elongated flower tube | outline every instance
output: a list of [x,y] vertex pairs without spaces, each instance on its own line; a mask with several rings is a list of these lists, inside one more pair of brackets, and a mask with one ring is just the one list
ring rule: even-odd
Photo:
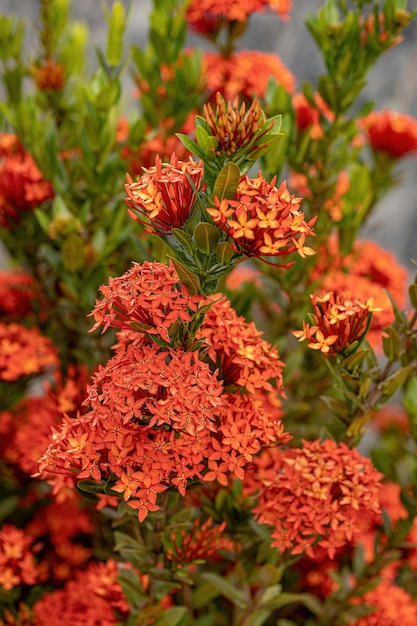
[[168,164],[162,162],[159,156],[156,157],[154,166],[144,170],[144,174],[134,182],[128,174],[125,189],[128,196],[125,200],[129,208],[129,215],[136,221],[146,226],[146,232],[166,236],[172,233],[173,228],[182,228],[190,215],[196,199],[196,190],[200,189],[203,172],[203,166],[195,162],[190,158],[188,162],[181,162],[173,153]]

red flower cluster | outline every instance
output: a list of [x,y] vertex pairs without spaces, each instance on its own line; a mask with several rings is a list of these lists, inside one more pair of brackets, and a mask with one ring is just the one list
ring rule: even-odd
[[85,386],[88,379],[87,370],[81,366],[77,368],[70,368],[65,382],[62,381],[60,374],[55,370],[54,375],[54,384],[45,383],[45,394],[41,396],[28,396],[11,410],[0,413],[0,432],[4,446],[0,444],[0,453],[5,462],[11,465],[18,466],[21,471],[29,475],[34,474],[38,469],[38,460],[48,445],[51,428],[56,427],[60,424],[63,411],[73,417],[81,406]]
[[211,52],[206,52],[203,57],[203,66],[202,71],[206,84],[206,88],[213,94],[220,92],[226,100],[233,101],[235,97],[241,97],[251,100],[255,97],[264,98],[269,81],[271,77],[291,94],[295,88],[295,77],[275,54],[249,50],[243,50],[227,58]]
[[292,6],[292,0],[192,0],[188,8],[186,18],[191,27],[204,34],[211,30],[214,19],[218,18],[216,22],[217,26],[223,22],[234,21],[245,22],[252,13],[264,10],[269,7],[283,18],[287,18]]
[[92,549],[83,544],[90,545],[93,528],[90,511],[82,506],[81,499],[75,491],[65,493],[66,497],[62,502],[57,500],[52,501],[36,512],[25,528],[27,534],[31,536],[40,544],[41,548],[38,554],[40,578],[43,582],[48,581],[54,584],[71,578],[74,568],[84,567],[92,556]]
[[169,330],[172,324],[178,320],[190,323],[192,314],[196,312],[199,304],[204,299],[200,296],[190,296],[186,287],[182,285],[172,263],[167,266],[161,263],[145,261],[142,265],[133,262],[132,268],[120,277],[110,278],[108,285],[101,286],[100,290],[104,297],[101,301],[97,300],[95,307],[90,315],[94,317],[95,322],[92,331],[103,325],[103,333],[110,327],[128,331],[131,330],[149,334],[157,334],[169,343]]
[[196,519],[191,530],[182,530],[177,533],[173,531],[170,538],[171,544],[166,553],[167,559],[174,562],[180,567],[190,564],[196,561],[207,560],[216,560],[220,558],[220,550],[234,550],[234,543],[223,534],[226,526],[225,521],[218,525],[213,526],[213,518],[208,518],[202,525],[200,519]]
[[303,323],[303,331],[293,331],[294,336],[300,341],[307,339],[309,342],[308,347],[321,352],[331,357],[344,352],[355,342],[360,341],[369,326],[372,313],[380,310],[373,307],[373,301],[370,297],[365,303],[351,299],[350,295],[338,294],[331,292],[326,292],[320,298],[316,293],[311,296],[314,313],[313,317],[314,325]]
[[[71,475],[77,479],[92,478],[96,481],[106,480],[114,493],[121,493],[131,507],[138,510],[139,521],[143,521],[149,512],[158,510],[157,495],[173,485],[184,495],[190,480],[217,481],[227,486],[229,476],[244,477],[243,469],[262,446],[273,445],[289,440],[280,421],[280,411],[271,411],[263,394],[282,388],[282,366],[275,348],[261,339],[255,327],[237,316],[224,299],[213,303],[196,337],[199,351],[186,352],[179,348],[162,348],[146,337],[143,327],[135,328],[137,310],[152,310],[153,327],[163,325],[168,333],[166,320],[170,314],[170,301],[189,309],[190,302],[185,291],[178,292],[175,288],[179,280],[172,269],[165,268],[167,281],[165,290],[163,266],[156,263],[144,265],[144,277],[139,277],[140,265],[120,280],[114,279],[106,290],[103,322],[110,311],[113,295],[121,296],[120,286],[126,287],[125,297],[115,300],[116,308],[135,298],[136,305],[122,319],[127,328],[133,328],[128,319],[131,314],[134,330],[121,331],[115,356],[95,374],[85,403],[89,410],[75,420],[66,418],[59,430],[52,435],[52,441],[40,464],[41,474],[54,482],[56,490],[69,483]],[[148,270],[150,266],[159,271],[159,284]],[[225,385],[237,388],[238,395],[229,395]],[[174,297],[170,299],[169,289],[173,289]],[[177,318],[182,314],[176,309]],[[166,319],[159,319],[162,312]]]
[[[10,140],[3,135],[0,139],[0,156],[5,157],[0,164],[0,227],[10,228],[11,222],[17,222],[22,212],[30,210],[53,197],[54,193],[50,184],[44,180],[31,155],[27,153],[14,137]],[[6,153],[9,146],[10,152]]]
[[314,95],[314,100],[315,106],[310,103],[304,95],[303,93],[298,93],[293,96],[293,105],[295,110],[297,127],[303,131],[310,129],[310,133],[311,139],[316,140],[322,139],[324,136],[324,131],[321,123],[321,119],[324,118],[330,121],[334,121],[334,114],[329,108],[317,91]]
[[[275,187],[276,177],[269,183],[260,173],[257,178],[242,177],[233,201],[225,198],[221,202],[215,197],[215,208],[207,209],[213,220],[234,242],[234,248],[248,256],[257,258],[286,256],[295,251],[301,256],[316,254],[312,249],[304,245],[306,237],[314,234],[312,228],[317,218],[314,218],[307,223],[304,218],[304,214],[300,209],[301,198],[297,198],[290,194],[286,186],[286,181],[282,182],[279,188]],[[294,264],[290,262],[283,266],[288,267]]]
[[24,376],[41,373],[50,368],[56,367],[58,363],[57,351],[52,345],[49,339],[41,335],[39,330],[35,327],[29,329],[19,324],[15,323],[5,324],[0,322],[0,380],[9,381],[15,381]]
[[119,574],[117,562],[110,560],[105,563],[93,563],[84,571],[79,571],[72,580],[68,581],[64,588],[44,595],[33,607],[33,623],[37,626],[73,626],[78,623],[87,626],[114,626],[128,619],[130,609],[117,578]]
[[10,524],[4,524],[0,530],[0,589],[8,591],[20,585],[34,585],[38,579],[38,569],[34,559],[33,550],[34,539],[26,534],[21,530]]
[[403,589],[392,582],[384,580],[378,584],[375,588],[365,593],[362,597],[352,600],[352,604],[357,605],[366,605],[375,609],[369,614],[361,617],[353,622],[349,621],[349,626],[399,626],[415,626],[417,623],[417,604],[413,598]]
[[130,209],[128,214],[135,220],[147,226],[146,231],[164,236],[170,234],[173,228],[182,228],[190,215],[196,199],[195,189],[199,191],[203,174],[203,166],[189,158],[188,162],[181,162],[173,152],[169,163],[163,163],[158,155],[154,166],[144,170],[144,174],[134,182],[128,174],[125,189],[128,195],[126,202]]
[[317,441],[302,441],[302,448],[283,449],[270,449],[254,460],[254,473],[245,480],[247,492],[257,495],[259,499],[254,511],[259,522],[272,526],[272,545],[282,551],[288,549],[294,554],[305,553],[314,559],[317,550],[324,548],[332,560],[337,550],[361,534],[360,520],[364,513],[379,512],[378,494],[382,475],[373,468],[370,460],[361,456],[358,451],[330,440]]
[[283,389],[282,372],[283,364],[279,359],[277,348],[261,338],[262,333],[256,329],[255,324],[246,322],[243,317],[237,316],[229,301],[224,297],[216,301],[216,296],[211,296],[213,303],[205,318],[197,337],[205,339],[203,350],[212,363],[212,368],[218,369],[220,378],[224,381],[226,387],[242,387],[252,394],[257,391],[270,391]]
[[417,152],[417,119],[407,115],[387,110],[388,111],[373,112],[360,121],[367,133],[369,141],[374,150],[383,152],[395,159]]
[[376,243],[369,241],[361,241],[356,244],[352,253],[345,256],[341,255],[334,240],[329,240],[325,249],[319,250],[319,260],[311,275],[311,281],[319,281],[321,290],[332,291],[336,294],[349,293],[357,300],[366,302],[369,298],[373,299],[374,307],[379,310],[374,313],[370,330],[367,336],[368,341],[374,346],[380,345],[381,330],[394,321],[394,315],[391,303],[385,291],[389,292],[400,309],[405,308],[406,300],[407,270],[398,263],[392,253],[385,251]]
[[0,316],[23,316],[31,310],[32,306],[32,301],[36,295],[36,291],[34,287],[34,282],[31,275],[21,272],[0,271]]

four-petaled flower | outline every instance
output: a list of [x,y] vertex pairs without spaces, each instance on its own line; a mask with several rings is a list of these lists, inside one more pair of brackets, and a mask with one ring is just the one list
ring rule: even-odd
[[[277,257],[286,256],[295,251],[302,257],[315,254],[314,250],[304,244],[307,235],[314,235],[313,228],[316,218],[306,222],[300,207],[301,198],[297,198],[288,191],[285,181],[280,184],[279,188],[275,187],[276,177],[269,183],[259,174],[257,178],[243,177],[239,184],[234,199],[222,199],[214,198],[215,207],[207,209],[213,220],[233,241],[233,248],[249,257],[257,257],[269,263],[264,257]],[[294,262],[288,262],[282,267],[290,267]]]
[[316,293],[311,296],[314,313],[312,326],[303,321],[303,331],[293,331],[294,336],[301,342],[307,339],[309,348],[320,351],[327,356],[332,357],[339,353],[345,352],[353,343],[361,340],[369,328],[373,311],[381,311],[374,306],[372,297],[363,303],[358,300],[354,300],[348,295],[331,292],[325,292],[320,298]]

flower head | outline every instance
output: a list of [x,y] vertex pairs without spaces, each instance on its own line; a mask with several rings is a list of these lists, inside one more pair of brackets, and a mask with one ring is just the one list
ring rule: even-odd
[[187,10],[187,20],[193,29],[203,34],[211,33],[214,29],[214,25],[218,28],[223,23],[227,23],[231,21],[245,22],[252,12],[263,11],[267,6],[280,15],[281,18],[286,19],[293,3],[290,0],[201,0],[192,0]]
[[318,92],[314,93],[314,105],[309,102],[303,93],[298,93],[293,96],[293,104],[296,114],[296,119],[297,127],[303,131],[310,129],[310,135],[313,140],[318,140],[324,138],[324,131],[321,123],[321,119],[324,118],[332,122],[334,118],[334,113],[330,110]]
[[125,189],[128,195],[126,202],[130,209],[129,214],[134,220],[146,225],[146,230],[161,235],[169,235],[173,228],[182,228],[190,215],[196,199],[196,190],[200,189],[203,173],[203,166],[190,159],[186,162],[179,161],[176,155],[172,155],[169,163],[163,163],[158,155],[154,166],[144,170],[144,174],[134,182],[128,174]]
[[41,91],[54,91],[59,92],[63,90],[65,82],[65,69],[63,65],[58,63],[53,59],[49,58],[42,64],[33,68],[32,70],[32,74],[34,78],[37,89]]
[[[304,219],[304,214],[300,209],[301,198],[297,198],[289,193],[284,180],[279,187],[275,187],[275,178],[269,183],[259,174],[257,178],[250,178],[246,175],[240,182],[233,201],[225,198],[221,201],[215,198],[215,208],[207,209],[213,220],[233,241],[235,250],[239,251],[248,256],[257,258],[286,256],[296,250],[301,257],[315,253],[312,249],[304,245],[306,236],[314,234],[312,228],[316,220],[315,217],[307,223]],[[289,267],[292,263],[283,266]]]
[[36,327],[29,329],[19,324],[15,323],[5,324],[0,322],[0,380],[9,381],[15,381],[22,377],[43,372],[50,368],[56,367],[59,363],[56,350],[47,337],[42,336]]
[[255,97],[264,98],[271,77],[291,94],[295,88],[295,77],[282,62],[279,57],[275,54],[250,50],[243,50],[227,58],[212,52],[206,52],[203,57],[203,75],[206,81],[208,90],[213,94],[220,92],[226,100],[233,101],[237,96],[251,100]]
[[225,102],[220,93],[216,93],[216,100],[217,106],[215,112],[210,103],[203,106],[204,116],[212,135],[217,141],[217,146],[213,151],[217,155],[225,155],[230,156],[249,145],[254,149],[260,146],[258,142],[273,127],[274,123],[265,124],[265,117],[258,100],[255,98],[247,112],[244,102],[239,106],[237,97],[233,102]]
[[327,292],[319,297],[316,293],[311,296],[313,308],[313,325],[303,323],[303,331],[293,331],[294,335],[301,341],[307,339],[309,342],[308,347],[320,351],[327,356],[332,357],[339,353],[345,352],[353,343],[361,340],[369,327],[372,313],[380,310],[373,306],[372,297],[363,303],[358,300],[354,300],[349,296]]
[[86,626],[116,626],[120,621],[124,622],[129,617],[129,606],[118,580],[120,573],[118,564],[112,559],[104,563],[91,563],[87,569],[76,572],[73,578],[69,580],[63,588],[43,595],[33,606],[33,612],[34,622],[39,626],[71,626],[75,624],[82,624]]
[[332,291],[336,294],[350,293],[354,299],[365,303],[369,298],[373,298],[373,306],[377,309],[372,316],[372,322],[367,338],[372,346],[379,347],[381,343],[381,330],[394,321],[394,314],[390,300],[386,293],[388,291],[400,309],[406,306],[407,270],[398,263],[393,254],[381,248],[377,243],[369,241],[358,241],[355,245],[352,253],[344,256],[339,251],[335,240],[331,239],[327,242],[326,248],[319,249],[318,262],[311,274],[311,280],[320,282],[320,288],[324,291]]
[[4,524],[0,530],[0,589],[8,591],[16,587],[23,585],[34,585],[37,581],[39,577],[38,569],[34,559],[33,548],[34,539],[22,530],[10,524]]
[[359,598],[355,598],[351,601],[353,605],[364,605],[374,608],[370,613],[353,622],[349,622],[349,626],[395,626],[400,623],[403,626],[414,626],[417,622],[417,604],[413,598],[402,588],[387,580],[383,580],[373,589],[367,592]]
[[326,549],[330,558],[334,558],[336,550],[359,536],[361,532],[360,518],[367,511],[379,512],[378,494],[382,475],[373,468],[370,460],[361,456],[357,450],[348,448],[344,443],[338,444],[332,440],[316,441],[303,441],[301,448],[282,449],[273,447],[254,460],[255,468],[253,474],[248,474],[245,480],[247,492],[256,495],[259,499],[254,511],[259,522],[272,526],[272,545],[282,551],[289,549],[293,555],[304,553],[313,558],[317,550]]
[[140,333],[159,334],[165,341],[170,342],[169,329],[175,321],[190,322],[192,314],[196,311],[202,296],[190,296],[186,287],[182,285],[172,263],[168,266],[161,263],[145,261],[143,264],[133,263],[132,268],[120,277],[109,278],[109,283],[100,287],[100,291],[104,296],[102,300],[98,300],[91,314],[94,318],[95,323],[91,331],[103,326],[103,332],[110,327],[126,330],[133,330]]
[[191,530],[182,530],[179,532],[172,532],[170,539],[170,546],[167,550],[167,559],[176,563],[180,567],[190,564],[196,561],[207,560],[216,560],[220,558],[220,551],[225,550],[233,550],[234,546],[233,542],[224,535],[226,525],[225,521],[218,525],[213,525],[213,518],[208,518],[202,525],[200,519],[196,519]]
[[31,210],[40,204],[52,198],[54,193],[50,183],[44,180],[31,155],[24,151],[18,151],[7,156],[0,165],[0,226],[6,228],[10,228],[11,222],[15,222],[19,220],[22,212]]
[[31,310],[33,301],[36,295],[36,290],[34,286],[34,281],[31,275],[21,272],[0,271],[0,316],[23,316]]
[[245,321],[243,317],[238,316],[227,299],[223,298],[214,302],[205,317],[197,336],[204,340],[206,356],[212,363],[212,368],[218,369],[220,378],[224,381],[224,386],[239,386],[254,394],[257,390],[267,391],[282,390],[282,372],[283,364],[280,360],[276,347],[261,338],[262,333],[257,330],[253,322],[249,323]]
[[367,133],[370,144],[374,150],[384,152],[394,159],[400,158],[408,155],[417,152],[417,119],[407,115],[387,110],[388,111],[373,112],[360,121]]

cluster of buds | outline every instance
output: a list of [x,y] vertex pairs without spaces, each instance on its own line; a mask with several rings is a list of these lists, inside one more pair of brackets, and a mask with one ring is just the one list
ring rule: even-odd
[[315,294],[311,296],[313,308],[313,326],[303,321],[303,330],[293,331],[294,336],[300,341],[307,339],[309,348],[320,351],[327,356],[332,357],[340,353],[345,353],[349,348],[353,350],[354,345],[357,347],[366,334],[370,326],[373,311],[381,311],[373,306],[373,299],[369,298],[365,303],[352,299],[348,296],[331,292],[326,292],[320,297]]

